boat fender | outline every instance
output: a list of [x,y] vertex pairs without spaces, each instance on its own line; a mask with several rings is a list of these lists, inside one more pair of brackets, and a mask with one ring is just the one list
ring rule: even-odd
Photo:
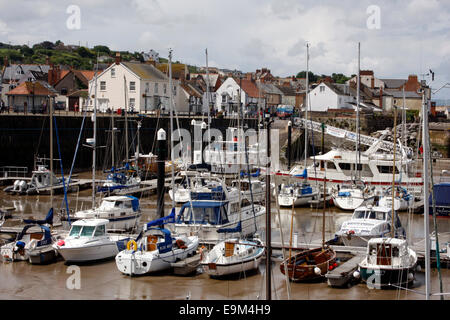
[[360,275],[360,272],[356,270],[355,272],[354,270],[353,276],[355,279],[359,279]]
[[422,266],[418,265],[417,264],[416,271],[420,272],[422,268],[420,267]]
[[317,275],[321,275],[321,271],[320,268],[316,267],[314,269],[314,273]]
[[58,246],[64,246],[65,245],[65,241],[61,239],[61,241],[60,239],[57,243]]
[[137,249],[137,245],[136,241],[132,240],[130,240],[129,242],[128,240],[127,246],[127,250],[131,250],[131,246],[133,246],[133,251],[136,251]]
[[200,261],[202,261],[204,257],[203,256],[203,252],[205,247],[203,245],[202,248],[201,246],[199,250],[200,256]]

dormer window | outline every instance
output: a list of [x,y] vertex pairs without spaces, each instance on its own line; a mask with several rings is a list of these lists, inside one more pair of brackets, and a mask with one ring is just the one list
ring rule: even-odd
[[320,92],[324,92],[325,90],[325,86],[321,86],[319,87],[320,91]]

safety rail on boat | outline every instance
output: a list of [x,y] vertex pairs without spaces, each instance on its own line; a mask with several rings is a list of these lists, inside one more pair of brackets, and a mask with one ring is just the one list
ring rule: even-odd
[[[360,144],[371,146],[375,146],[377,143],[377,148],[385,151],[392,152],[394,148],[394,144],[395,143],[383,140],[379,141],[379,139],[373,137],[360,134],[359,137]],[[339,128],[328,125],[326,125],[325,133],[340,138],[342,138],[348,141],[355,142],[357,138],[357,134],[354,132]],[[307,120],[307,125],[308,129],[313,130],[317,132],[322,132],[322,123],[313,121],[311,120]],[[407,154],[412,154],[413,150],[409,147],[401,146]],[[298,123],[301,128],[304,128],[304,123],[306,120],[302,118]],[[399,148],[398,143],[396,148]]]
[[11,166],[3,166],[1,167],[0,168],[0,177],[6,177],[4,178],[11,177],[26,177],[28,173],[28,169],[27,167]]

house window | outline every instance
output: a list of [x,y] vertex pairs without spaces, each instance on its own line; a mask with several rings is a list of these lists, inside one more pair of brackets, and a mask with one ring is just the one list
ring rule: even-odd
[[135,107],[135,98],[130,98],[129,101],[129,107],[130,109],[134,109]]
[[106,89],[106,81],[100,81],[100,89],[101,91],[105,91]]
[[320,86],[319,89],[320,87],[320,92],[324,92],[325,90],[325,86]]
[[147,94],[149,91],[149,84],[147,81],[145,91]]
[[176,96],[177,90],[175,89],[177,89],[175,85],[173,89],[174,96]]
[[226,95],[222,95],[222,103],[226,103],[227,101],[226,102],[227,98],[226,100]]
[[130,83],[130,91],[135,91],[136,89],[136,85],[134,81],[133,81],[131,82]]
[[156,95],[158,92],[158,83],[155,83],[154,92]]
[[62,96],[63,95],[67,95],[68,90],[66,89],[68,88],[62,88],[61,91]]
[[112,68],[111,71],[111,77],[114,78],[115,76],[115,68]]
[[167,86],[165,83],[163,87],[164,93],[165,94],[167,94]]

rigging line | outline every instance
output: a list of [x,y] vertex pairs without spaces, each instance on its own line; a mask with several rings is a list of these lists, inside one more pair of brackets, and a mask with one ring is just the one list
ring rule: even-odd
[[[430,169],[431,188],[433,214],[432,213],[433,218],[435,235],[436,249],[436,266],[438,271],[439,279],[439,283],[440,293],[444,292],[443,291],[442,276],[441,272],[440,259],[440,254],[439,245],[438,232],[436,216],[436,202],[434,188],[433,170],[431,148],[430,149],[430,157],[431,161],[429,161]],[[429,206],[429,199],[424,199],[424,207],[425,205]],[[428,135],[428,142],[430,146],[431,144],[431,139],[429,133]],[[444,300],[443,296],[440,296],[441,300]]]
[[70,224],[70,217],[68,204],[67,197],[67,191],[64,176],[63,170],[63,166],[61,152],[60,147],[58,130],[56,122],[56,119],[53,115],[53,120],[54,120],[56,136],[57,140],[57,144],[60,161],[61,172],[63,185],[64,192],[64,196],[68,218],[69,226]]
[[281,235],[282,250],[283,260],[285,272],[286,283],[288,300],[290,300],[290,296],[291,290],[290,286],[289,277],[287,270],[286,255],[285,250],[284,239],[281,220],[280,207],[278,201],[278,186],[276,182],[278,182],[279,181],[274,179],[275,189],[275,194],[276,208],[279,221],[280,237]]
[[39,150],[39,148],[41,141],[43,133],[44,127],[47,117],[44,117],[42,126],[40,135],[37,147],[36,146],[35,156],[36,156]]

